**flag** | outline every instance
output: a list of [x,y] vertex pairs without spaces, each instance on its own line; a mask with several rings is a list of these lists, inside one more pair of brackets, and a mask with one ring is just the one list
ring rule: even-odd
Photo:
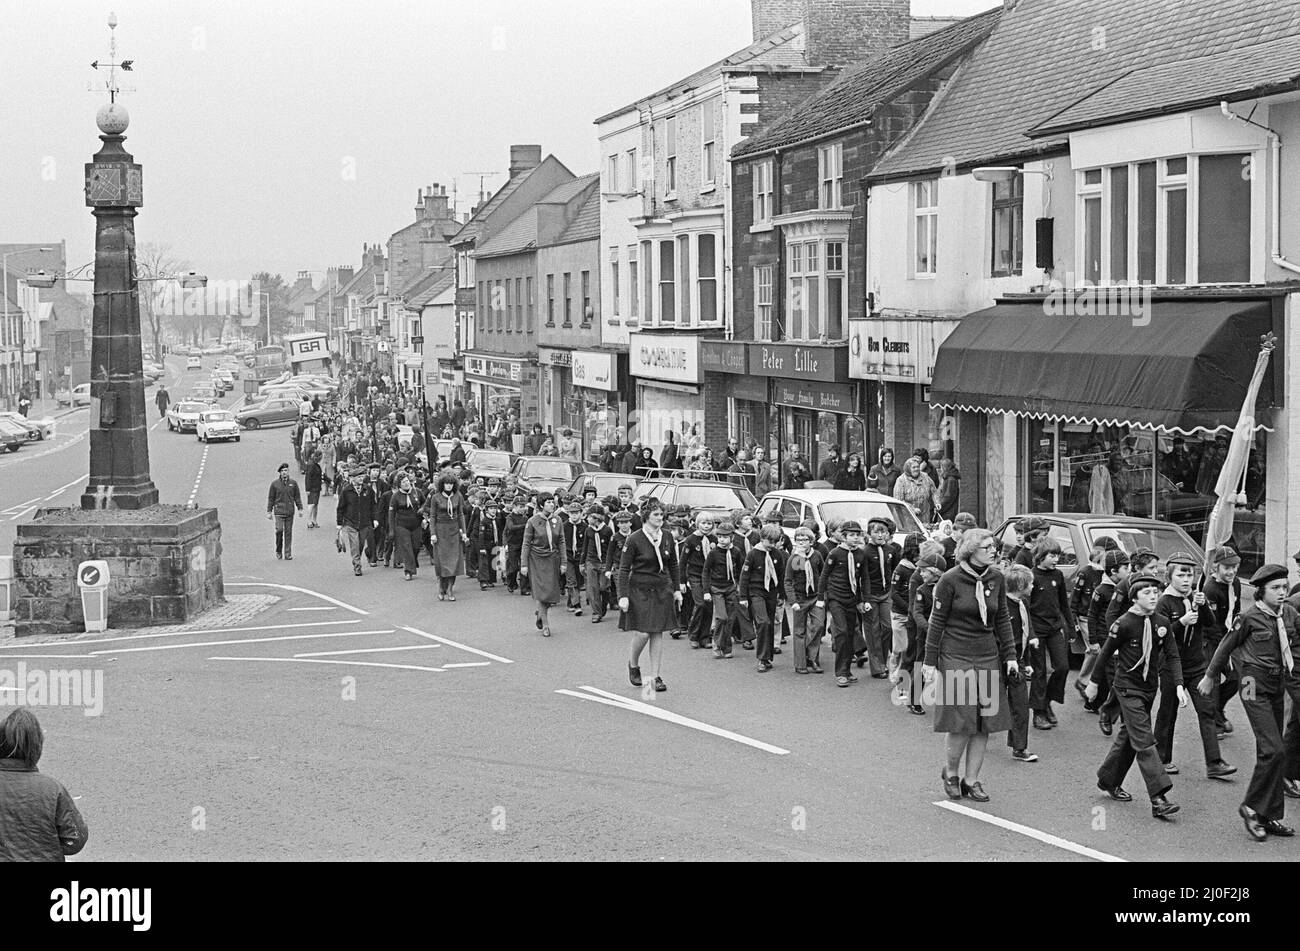
[[1207,566],[1214,550],[1232,538],[1235,507],[1239,500],[1244,501],[1241,491],[1255,429],[1254,409],[1271,354],[1276,346],[1276,338],[1272,333],[1263,337],[1260,351],[1235,430],[1215,488],[1216,502],[1207,522],[1204,547]]

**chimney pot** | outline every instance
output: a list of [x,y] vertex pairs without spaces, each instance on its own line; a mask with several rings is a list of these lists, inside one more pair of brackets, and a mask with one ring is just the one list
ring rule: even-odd
[[541,145],[527,145],[511,145],[510,150],[510,161],[509,174],[512,178],[519,174],[526,172],[541,164]]

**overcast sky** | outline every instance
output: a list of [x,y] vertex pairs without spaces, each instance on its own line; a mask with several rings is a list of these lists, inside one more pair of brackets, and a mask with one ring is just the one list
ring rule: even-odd
[[[134,91],[121,98],[132,117],[126,147],[144,167],[144,205],[136,221],[137,241],[168,244],[174,253],[213,278],[244,277],[262,268],[285,275],[358,261],[364,243],[384,243],[392,232],[411,222],[417,189],[434,182],[460,186],[459,210],[468,210],[479,187],[478,171],[506,172],[510,143],[539,143],[578,174],[598,170],[594,119],[745,46],[750,40],[750,0],[405,0],[278,2],[274,0],[57,0],[0,0],[0,74],[6,94],[0,107],[0,242],[67,240],[70,267],[93,258],[93,219],[84,204],[83,165],[100,145],[93,118],[105,95],[85,88],[96,76],[88,64],[108,54],[107,11],[118,13],[119,59],[135,59]],[[913,0],[913,15],[965,15],[997,5],[998,0]],[[489,192],[505,178],[488,178]]]

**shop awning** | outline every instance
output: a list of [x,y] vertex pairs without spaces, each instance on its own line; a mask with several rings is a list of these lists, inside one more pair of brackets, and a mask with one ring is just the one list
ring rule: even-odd
[[[1231,431],[1236,425],[1263,335],[1272,329],[1271,304],[1266,301],[1148,301],[1149,317],[1081,315],[1067,302],[1006,303],[964,317],[938,350],[930,403],[964,410],[1007,413],[1089,424],[1148,427],[1191,436],[1197,432]],[[1274,368],[1270,367],[1257,409],[1257,423],[1268,423]]]

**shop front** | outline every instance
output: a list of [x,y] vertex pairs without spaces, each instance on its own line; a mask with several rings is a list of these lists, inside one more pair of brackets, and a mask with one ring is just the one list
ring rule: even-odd
[[712,445],[706,432],[701,390],[700,337],[693,335],[637,332],[629,335],[630,376],[635,380],[637,409],[628,415],[627,442],[639,441],[652,449],[656,459],[660,459],[667,432],[674,432],[684,457],[690,451]]
[[601,448],[621,426],[621,417],[617,388],[617,354],[613,352],[591,351],[573,351],[570,372],[572,383],[572,410],[566,424],[580,442],[580,457],[594,462],[599,459]]
[[793,447],[797,446],[809,469],[816,475],[832,447],[838,448],[844,458],[853,453],[859,453],[868,468],[866,429],[862,416],[859,387],[848,378],[849,345],[825,346],[777,343],[754,343],[748,345],[748,369],[751,376],[765,381],[770,386],[767,440],[769,458],[778,462],[783,470]]
[[468,394],[484,418],[500,413],[516,416],[524,429],[538,418],[537,365],[530,360],[493,354],[471,353],[464,354],[464,377]]
[[722,431],[738,440],[740,446],[747,450],[756,445],[768,447],[772,440],[778,417],[771,410],[767,379],[749,375],[747,343],[739,341],[713,340],[704,339],[702,343],[701,359],[706,391],[706,414],[713,411],[721,416],[718,420],[708,419],[709,429]]
[[[1217,497],[1215,490],[1260,347],[1260,337],[1283,325],[1268,299],[1157,300],[1144,323],[1127,316],[1048,317],[1041,303],[1005,303],[965,318],[941,347],[935,368],[934,401],[985,427],[987,516],[991,528],[1006,517],[1030,512],[1133,516],[1177,523],[1200,545]],[[1281,404],[1274,382],[1281,370],[1270,369],[1255,410],[1257,426],[1235,511],[1233,541],[1247,574],[1265,561],[1270,460],[1283,465],[1267,427],[1273,407]]]

